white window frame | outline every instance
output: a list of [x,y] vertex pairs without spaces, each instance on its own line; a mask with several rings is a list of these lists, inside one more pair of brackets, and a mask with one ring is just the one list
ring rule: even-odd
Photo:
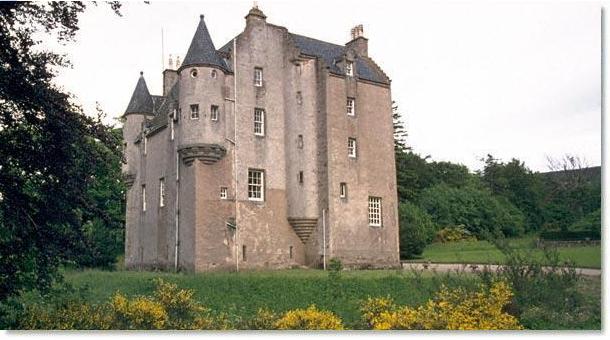
[[211,105],[210,110],[210,119],[213,121],[218,121],[219,117],[219,106],[217,105]]
[[373,226],[378,227],[382,226],[382,197],[369,196],[368,203],[368,212],[369,226]]
[[265,189],[265,174],[264,170],[256,169],[248,169],[248,200],[253,201],[264,201]]
[[354,63],[351,61],[346,61],[346,66],[345,68],[347,77],[348,76],[353,77],[354,73],[353,71],[354,67]]
[[228,188],[226,187],[220,187],[220,199],[224,200],[228,199]]
[[199,105],[197,104],[191,104],[190,106],[191,112],[190,116],[191,120],[195,120],[199,119],[200,115],[199,114]]
[[255,67],[254,70],[254,86],[258,87],[262,87],[263,85],[263,69],[259,67]]
[[165,207],[165,195],[166,197],[165,190],[165,183],[164,178],[160,178],[159,181],[159,207]]
[[347,198],[347,184],[345,182],[341,182],[340,184],[340,188],[339,197],[342,198]]
[[146,212],[146,185],[144,184],[142,184],[141,189],[142,208],[142,211],[145,212]]
[[254,125],[253,129],[255,135],[260,136],[265,136],[265,110],[260,108],[255,108],[254,113]]
[[346,104],[346,112],[348,116],[355,116],[355,102],[356,102],[355,98],[351,97],[347,97]]
[[353,158],[357,158],[357,143],[356,138],[350,138],[352,137],[348,138],[348,157]]

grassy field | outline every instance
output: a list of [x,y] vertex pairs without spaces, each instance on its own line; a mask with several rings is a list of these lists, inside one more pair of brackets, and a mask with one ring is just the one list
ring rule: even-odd
[[[330,279],[328,273],[320,270],[253,271],[236,273],[211,273],[189,274],[154,272],[142,272],[120,271],[112,272],[95,270],[75,271],[70,270],[64,273],[66,281],[77,287],[87,287],[85,298],[92,303],[106,302],[117,290],[129,296],[151,294],[154,288],[154,279],[160,277],[168,281],[177,283],[179,287],[193,289],[195,293],[194,298],[213,310],[226,312],[237,317],[248,318],[254,315],[259,308],[266,307],[276,312],[282,312],[290,309],[301,308],[314,304],[321,309],[332,311],[340,316],[347,328],[361,328],[359,307],[361,302],[368,297],[390,296],[399,304],[416,306],[428,301],[442,285],[449,287],[464,287],[471,290],[481,281],[477,276],[468,274],[424,274],[410,271],[394,270],[376,270],[346,271],[342,272],[339,279]],[[600,325],[599,317],[587,317],[583,320],[565,324],[563,319],[547,321],[542,317],[534,328],[545,329],[599,329]],[[598,315],[600,306],[600,279],[585,278],[580,284],[586,300],[587,315]]]
[[428,300],[440,287],[441,283],[451,286],[475,287],[477,277],[464,275],[451,278],[416,275],[406,271],[387,270],[367,271],[343,271],[339,280],[330,280],[327,272],[319,270],[293,270],[260,272],[181,274],[153,272],[111,272],[92,270],[86,271],[69,271],[65,273],[66,281],[77,287],[88,287],[87,300],[96,303],[107,301],[116,290],[128,295],[151,294],[154,288],[153,279],[159,277],[178,284],[182,288],[189,288],[195,291],[194,298],[213,310],[223,311],[247,317],[252,316],[261,307],[267,307],[277,312],[306,307],[313,303],[320,308],[334,311],[351,327],[357,327],[360,317],[359,306],[361,301],[369,297],[385,296],[389,295],[401,304],[418,305]]
[[[422,255],[423,261],[427,261],[443,263],[501,263],[505,260],[503,254],[491,244],[486,241],[460,241],[462,242],[438,243],[434,243],[427,246]],[[590,268],[601,268],[601,246],[596,246],[562,247],[558,249],[561,259],[574,261],[576,266]],[[516,248],[525,251],[532,251],[533,256],[543,256],[543,250],[534,248],[534,238],[518,238],[510,241],[511,245]]]

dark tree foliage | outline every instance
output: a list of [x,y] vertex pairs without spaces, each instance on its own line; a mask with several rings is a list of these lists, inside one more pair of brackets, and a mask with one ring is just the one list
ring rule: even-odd
[[560,159],[549,159],[549,168],[553,171],[537,175],[543,184],[541,208],[543,212],[544,226],[546,230],[560,230],[567,231],[572,224],[596,210],[601,208],[601,171],[599,167],[588,168],[578,156],[567,155]]
[[[71,102],[71,98],[53,83],[54,68],[68,66],[68,61],[62,56],[43,49],[37,37],[46,36],[63,43],[73,40],[78,27],[78,18],[87,5],[77,2],[1,2],[0,8],[0,301],[22,289],[37,288],[43,290],[49,287],[58,276],[57,269],[74,251],[74,246],[83,243],[83,218],[96,204],[88,194],[95,180],[96,171],[107,159],[98,152],[98,145],[113,145],[113,138],[99,119],[87,117],[78,106]],[[121,4],[112,3],[111,8],[117,11]]]
[[427,213],[414,204],[409,202],[399,204],[399,216],[400,254],[401,258],[411,259],[416,258],[421,255],[424,249],[434,238],[436,231],[436,227],[431,218]]
[[526,220],[526,232],[534,232],[540,230],[543,223],[543,213],[541,207],[541,203],[543,192],[542,183],[539,178],[526,167],[524,163],[514,158],[510,162],[506,163],[501,162],[489,155],[485,160],[485,165],[481,175],[483,181],[493,194],[504,197],[524,213]]

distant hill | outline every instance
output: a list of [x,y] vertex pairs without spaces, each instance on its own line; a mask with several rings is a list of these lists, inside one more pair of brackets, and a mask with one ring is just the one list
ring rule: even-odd
[[595,167],[590,167],[578,169],[561,170],[557,171],[541,172],[537,174],[543,178],[547,179],[551,179],[560,180],[569,177],[569,178],[580,177],[588,182],[601,182],[601,166],[593,166]]

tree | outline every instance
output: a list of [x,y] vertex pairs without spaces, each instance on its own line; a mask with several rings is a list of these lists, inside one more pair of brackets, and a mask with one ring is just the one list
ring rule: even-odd
[[505,236],[517,236],[523,233],[524,215],[507,200],[501,197],[494,197],[489,190],[475,186],[469,186],[461,188],[451,187],[443,182],[423,191],[419,201],[419,206],[431,216],[438,229],[450,226],[464,225],[467,230],[480,237],[489,232],[501,231]]
[[[100,120],[84,115],[81,108],[74,104],[69,96],[53,83],[55,68],[70,65],[65,57],[43,48],[37,38],[42,34],[63,44],[73,40],[78,27],[79,16],[86,8],[85,4],[77,2],[2,2],[0,8],[0,301],[23,289],[37,288],[45,291],[59,276],[56,268],[68,259],[75,245],[83,241],[83,212],[89,211],[95,204],[87,193],[95,179],[95,169],[108,160],[95,150],[96,142],[111,146],[112,138]],[[117,14],[121,4],[113,2],[110,6]]]
[[589,168],[584,160],[577,156],[568,154],[560,159],[548,158],[550,172],[538,174],[543,184],[542,210],[546,229],[555,229],[568,230],[568,226],[601,207],[601,169],[597,167]]
[[434,238],[436,231],[436,227],[431,218],[427,213],[414,204],[409,202],[399,204],[400,246],[400,250],[401,258],[405,258],[410,259],[415,258],[421,255],[424,249]]
[[542,198],[542,184],[537,176],[530,170],[526,167],[524,163],[514,158],[509,163],[503,163],[496,159],[492,155],[488,155],[485,161],[485,165],[481,175],[481,179],[491,191],[495,195],[504,197],[522,211],[526,218],[526,231],[536,231],[540,229],[543,223],[542,211],[540,207]]

